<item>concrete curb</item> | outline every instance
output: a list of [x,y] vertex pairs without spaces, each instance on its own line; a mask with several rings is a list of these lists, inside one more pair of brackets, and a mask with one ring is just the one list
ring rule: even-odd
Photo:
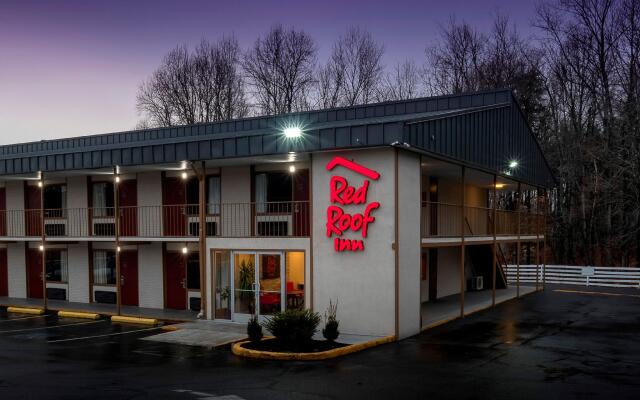
[[263,351],[253,350],[244,348],[242,345],[249,342],[248,340],[243,341],[233,344],[232,349],[233,354],[242,357],[271,360],[296,361],[311,361],[331,359],[367,349],[387,343],[392,342],[396,340],[395,336],[388,336],[372,340],[365,342],[349,345],[339,348],[321,352],[313,353],[286,353]]
[[118,323],[133,324],[144,325],[155,326],[159,323],[157,319],[135,317],[123,316],[111,316],[111,323]]
[[58,317],[69,318],[76,318],[87,319],[96,320],[100,318],[100,314],[94,313],[82,312],[70,311],[66,311],[62,310],[57,313]]
[[11,306],[7,308],[7,312],[12,313],[30,314],[35,315],[40,315],[44,314],[44,309],[40,308],[15,307]]

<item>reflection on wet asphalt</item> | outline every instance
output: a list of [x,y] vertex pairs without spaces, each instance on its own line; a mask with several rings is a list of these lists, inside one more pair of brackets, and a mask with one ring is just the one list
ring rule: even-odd
[[0,312],[0,398],[171,398],[198,399],[326,398],[365,399],[456,398],[493,399],[640,398],[640,299],[636,290],[612,291],[625,296],[605,296],[591,293],[561,292],[549,286],[545,292],[528,296],[404,340],[343,358],[322,362],[284,362],[238,359],[226,349],[215,350],[137,340],[159,330],[143,326],[111,324],[108,320],[59,319],[55,315],[28,317]]

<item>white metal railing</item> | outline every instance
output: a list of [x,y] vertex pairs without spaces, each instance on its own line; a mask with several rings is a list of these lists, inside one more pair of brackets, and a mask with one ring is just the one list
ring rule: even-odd
[[[536,280],[536,269],[538,273],[538,281],[541,285],[543,281],[543,276],[546,283],[588,286],[617,287],[625,287],[640,288],[640,268],[618,267],[589,267],[557,265],[548,265],[544,271],[542,265],[538,266],[534,265],[520,265],[519,270],[519,280],[521,284],[535,284]],[[517,265],[508,265],[505,270],[509,284],[515,284],[517,280]]]

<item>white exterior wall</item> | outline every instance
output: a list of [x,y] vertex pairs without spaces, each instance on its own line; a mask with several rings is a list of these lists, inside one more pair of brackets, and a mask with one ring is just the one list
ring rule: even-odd
[[67,191],[66,195],[67,199],[68,217],[67,227],[73,229],[72,235],[77,236],[88,236],[88,216],[87,203],[88,205],[87,178],[84,176],[74,176],[67,178]]
[[[162,235],[162,218],[163,214],[158,206],[162,206],[162,176],[160,172],[146,172],[137,174],[137,203],[140,208],[138,210],[138,231],[140,236],[149,236],[153,237]],[[154,223],[149,223],[151,219]]]
[[[394,241],[394,220],[395,196],[394,177],[395,159],[393,148],[372,150],[363,150],[348,152],[314,154],[312,161],[313,241],[313,280],[314,310],[322,313],[327,309],[330,299],[339,302],[338,316],[342,333],[386,336],[395,334],[395,258],[392,246]],[[367,202],[378,201],[382,205],[372,213],[376,221],[370,225],[363,252],[336,252],[333,247],[334,239],[326,237],[326,211],[329,204],[329,184],[331,176],[338,174],[345,177],[351,186],[361,186],[364,177],[339,166],[332,172],[326,170],[326,165],[336,154],[381,173],[378,181],[371,181],[368,191]],[[344,206],[345,211],[350,213],[363,212],[365,206],[357,205]],[[356,239],[361,237],[359,233],[345,233],[346,238]]]
[[420,259],[421,251],[420,220],[421,205],[420,181],[421,171],[419,155],[403,151],[398,151],[398,217],[398,266],[399,280],[398,284],[399,318],[399,338],[403,338],[414,334],[420,331],[420,295],[421,291],[420,282]]
[[221,199],[222,207],[221,212],[222,236],[237,236],[248,235],[251,231],[251,210],[249,206],[251,199],[251,173],[249,165],[239,167],[230,167],[221,169]]
[[454,294],[460,293],[460,248],[456,247],[445,247],[437,249],[438,253],[437,290],[437,297],[440,298]]
[[24,209],[24,181],[8,181],[5,183],[6,197],[7,221],[7,232],[8,236],[23,236],[25,232],[24,217],[22,213]]
[[19,242],[15,243],[8,243],[7,248],[8,285],[8,293],[9,297],[20,298],[26,298],[27,296],[26,256],[25,249],[25,242]]
[[70,302],[76,302],[89,303],[89,256],[88,245],[85,241],[84,243],[70,244],[67,246],[68,268],[68,290],[67,297]]
[[163,267],[162,247],[161,243],[152,243],[138,246],[138,280],[139,306],[150,308],[164,308]]

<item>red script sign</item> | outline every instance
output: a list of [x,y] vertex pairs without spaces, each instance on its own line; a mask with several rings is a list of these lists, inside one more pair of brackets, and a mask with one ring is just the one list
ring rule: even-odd
[[[346,251],[364,251],[364,243],[362,239],[345,239],[341,237],[346,231],[360,232],[362,238],[367,238],[369,225],[375,221],[372,212],[381,206],[379,202],[371,202],[367,204],[367,194],[370,182],[367,178],[360,187],[350,186],[346,178],[334,174],[330,180],[330,200],[332,204],[327,208],[326,237],[338,236],[334,239],[334,250],[339,252]],[[377,180],[381,175],[377,172],[367,168],[352,161],[336,156],[327,164],[326,168],[329,172],[339,165],[373,180]],[[348,213],[340,206],[356,205],[365,205],[363,213]]]

